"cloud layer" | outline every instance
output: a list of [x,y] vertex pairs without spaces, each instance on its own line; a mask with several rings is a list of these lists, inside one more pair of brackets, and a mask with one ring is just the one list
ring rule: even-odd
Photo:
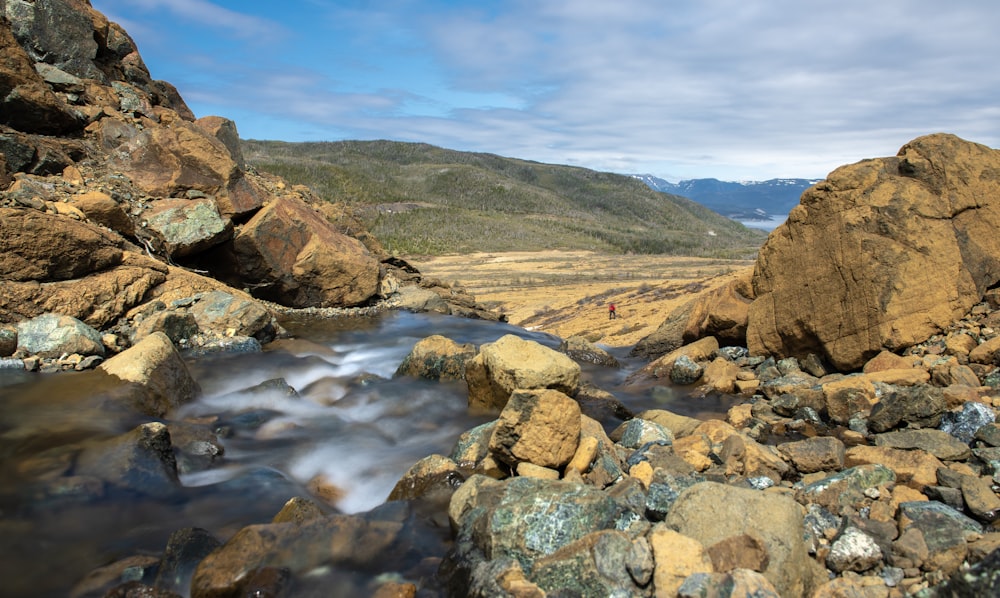
[[782,176],[820,177],[843,163],[894,153],[906,140],[942,130],[995,147],[1000,141],[1000,72],[993,63],[1000,54],[1000,15],[992,0],[902,0],[862,1],[629,0],[463,1],[423,0],[263,2],[211,2],[207,0],[93,0],[94,7],[121,23],[134,36],[153,75],[173,82],[197,114],[220,114],[235,120],[243,137],[290,140],[397,139],[619,172],[648,172],[672,180],[710,176],[725,179],[761,179]]

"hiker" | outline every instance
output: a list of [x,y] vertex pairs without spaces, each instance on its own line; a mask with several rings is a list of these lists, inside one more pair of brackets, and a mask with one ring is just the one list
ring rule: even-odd
[[616,319],[616,307],[614,303],[610,303],[609,306],[609,319]]

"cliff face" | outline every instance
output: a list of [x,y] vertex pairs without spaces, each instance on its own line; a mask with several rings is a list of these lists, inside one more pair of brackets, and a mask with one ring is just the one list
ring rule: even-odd
[[[235,123],[221,117],[196,118],[172,85],[152,79],[129,35],[82,0],[0,0],[0,288],[0,322],[13,322],[51,310],[74,316],[96,327],[107,326],[136,306],[169,292],[171,296],[228,285],[291,307],[341,307],[362,305],[376,298],[381,280],[380,248],[343,209],[329,209],[306,187],[293,187],[278,178],[249,170],[243,162]],[[361,231],[370,248],[339,230]],[[175,265],[196,266],[208,279],[179,269]]]

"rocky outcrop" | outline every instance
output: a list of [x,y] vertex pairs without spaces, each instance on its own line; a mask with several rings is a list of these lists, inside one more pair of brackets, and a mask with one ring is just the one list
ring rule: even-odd
[[986,290],[1000,282],[1000,183],[1000,152],[950,135],[938,134],[919,138],[905,145],[895,157],[867,160],[835,170],[826,180],[807,190],[785,224],[774,231],[760,252],[752,280],[755,299],[749,310],[747,343],[751,353],[781,356],[819,354],[840,370],[853,370],[884,349],[899,351],[929,338],[962,316],[983,297]]

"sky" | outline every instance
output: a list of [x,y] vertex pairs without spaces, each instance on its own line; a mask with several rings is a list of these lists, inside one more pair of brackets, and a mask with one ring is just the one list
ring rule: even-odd
[[153,77],[174,84],[196,116],[218,115],[234,120],[242,138],[299,141],[391,139],[627,174],[652,174],[674,182],[685,179],[758,180],[787,177],[822,178],[838,166],[868,158],[893,155],[907,142],[926,133],[947,132],[995,148],[1000,144],[1000,10],[993,0],[435,0],[92,0],[92,6],[127,29]]

